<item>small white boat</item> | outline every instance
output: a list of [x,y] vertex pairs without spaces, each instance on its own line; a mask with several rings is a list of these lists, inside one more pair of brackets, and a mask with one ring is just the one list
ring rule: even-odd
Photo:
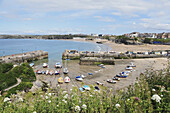
[[114,81],[110,79],[107,79],[107,82],[110,83],[114,84],[118,81]]
[[98,85],[102,85],[103,87],[104,84],[99,82],[98,80],[96,83]]
[[55,71],[55,75],[57,75],[61,73],[59,72],[61,71],[57,70]]
[[62,64],[61,66],[60,62],[58,62],[55,64],[55,68],[62,68]]
[[134,69],[130,66],[128,66],[124,69],[128,70],[132,70]]
[[32,67],[34,66],[34,63],[31,63],[29,64],[31,68]]
[[37,74],[42,74],[42,71],[38,70],[37,69]]
[[49,75],[53,75],[54,73],[55,72],[51,71],[50,70]]
[[83,81],[83,78],[81,76],[77,76],[75,79],[78,81]]
[[49,74],[49,70],[46,70],[46,73],[44,74],[48,75]]
[[68,72],[69,72],[67,68],[64,68],[63,72],[64,74],[68,74]]
[[85,75],[81,75],[81,78],[85,79],[83,78],[87,77]]
[[84,89],[88,91],[90,90],[90,87],[88,85],[84,85],[83,88]]
[[65,83],[69,83],[70,82],[70,78],[68,76],[64,78]]
[[43,68],[47,68],[48,66],[48,64],[47,63],[43,63]]

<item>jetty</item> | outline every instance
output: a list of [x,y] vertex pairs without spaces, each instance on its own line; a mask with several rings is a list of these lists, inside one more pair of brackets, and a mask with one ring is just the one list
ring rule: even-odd
[[4,56],[2,56],[0,58],[0,63],[16,63],[27,62],[37,60],[48,58],[48,52],[42,50],[39,50],[35,51],[23,53],[10,55]]

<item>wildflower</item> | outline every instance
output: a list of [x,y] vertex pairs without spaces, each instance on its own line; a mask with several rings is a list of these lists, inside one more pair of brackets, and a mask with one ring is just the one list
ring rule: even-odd
[[116,104],[115,106],[116,108],[120,108],[121,107],[120,104]]
[[23,102],[23,99],[21,97],[17,100],[20,102]]
[[134,99],[138,101],[140,99],[138,97],[134,97],[136,98]]
[[161,92],[165,91],[164,90],[164,88],[161,88]]
[[33,113],[37,113],[35,110]]
[[43,98],[43,95],[40,95],[41,98]]
[[127,99],[127,101],[130,101],[130,99]]
[[157,91],[154,89],[152,89],[152,91]]
[[53,94],[49,93],[48,96],[51,96]]
[[65,103],[66,103],[68,102],[63,99],[62,101]]
[[159,104],[161,99],[159,95],[155,94],[151,97],[152,100],[156,100],[156,102],[159,102]]
[[75,111],[80,111],[80,107],[78,105],[75,107]]
[[59,107],[59,105],[56,106]]
[[79,101],[80,104],[82,101]]
[[51,100],[49,100],[48,103],[51,103]]
[[57,87],[60,87],[60,85],[57,85]]
[[88,95],[91,97],[92,97],[92,95]]
[[6,102],[10,101],[10,98],[6,97],[4,100],[4,102]]
[[163,97],[163,95],[160,96]]
[[46,99],[48,99],[48,96],[45,96]]
[[0,98],[2,96],[0,93]]
[[74,87],[74,85],[71,86]]
[[82,107],[83,109],[87,109],[87,105],[83,104]]
[[66,98],[64,99],[68,98],[68,94],[67,94],[62,98]]
[[72,91],[72,89],[69,90]]
[[67,93],[67,91],[63,91],[63,94]]

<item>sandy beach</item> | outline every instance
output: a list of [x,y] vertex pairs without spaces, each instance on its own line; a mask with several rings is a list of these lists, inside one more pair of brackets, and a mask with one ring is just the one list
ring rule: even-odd
[[[105,84],[103,85],[116,91],[117,90],[127,87],[129,85],[134,83],[136,79],[136,77],[139,77],[140,73],[144,73],[146,69],[150,69],[159,70],[166,67],[168,60],[167,58],[150,58],[148,59],[119,59],[115,60],[115,65],[106,65],[106,68],[102,68],[95,65],[79,65],[79,60],[68,61],[67,63],[67,67],[69,71],[69,75],[64,75],[62,72],[62,68],[61,70],[61,74],[59,75],[38,75],[37,73],[37,81],[33,83],[35,84],[31,90],[33,91],[39,87],[36,86],[41,86],[40,80],[41,82],[41,80],[46,82],[50,84],[50,87],[55,88],[59,85],[62,88],[69,91],[74,86],[80,87],[82,86],[82,82],[76,81],[75,77],[84,74],[82,75],[88,76],[82,81],[86,85],[90,85],[95,84],[96,81],[100,81],[100,82]],[[164,50],[170,48],[168,45],[129,45],[117,44],[110,42],[106,42],[105,44],[111,47],[112,47],[112,51],[123,52],[130,50],[137,51],[160,50]],[[133,62],[136,66],[132,72],[127,78],[123,78],[115,84],[113,84],[107,83],[107,79],[110,79],[116,75],[123,71],[125,71],[125,67],[131,63],[129,62]],[[61,77],[69,76],[72,82],[68,83],[58,84],[58,79],[61,75]],[[42,66],[38,66],[40,67],[36,67],[36,69],[45,70],[51,70],[49,69],[43,69]],[[88,73],[93,73],[93,75],[88,75]],[[57,70],[54,68],[50,69],[53,70]],[[82,41],[80,40],[73,40],[76,41]]]

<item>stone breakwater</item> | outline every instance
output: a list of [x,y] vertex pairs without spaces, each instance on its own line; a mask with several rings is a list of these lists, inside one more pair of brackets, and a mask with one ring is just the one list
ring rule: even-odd
[[27,62],[31,61],[36,60],[47,58],[48,58],[48,52],[46,52],[42,50],[38,50],[36,51],[28,52],[19,54],[15,54],[6,56],[1,56],[0,59],[0,63],[16,63]]
[[112,52],[114,51],[107,52],[101,51],[103,52],[94,52],[82,51],[78,52],[77,50],[65,50],[65,52],[63,54],[62,58],[64,59],[68,59],[73,60],[78,59],[78,60],[84,57],[91,57],[106,58],[121,59],[128,59],[143,58],[157,58],[166,57],[170,56],[170,50],[153,51],[147,52],[149,51],[143,52],[135,52],[137,53],[126,51],[128,52]]

